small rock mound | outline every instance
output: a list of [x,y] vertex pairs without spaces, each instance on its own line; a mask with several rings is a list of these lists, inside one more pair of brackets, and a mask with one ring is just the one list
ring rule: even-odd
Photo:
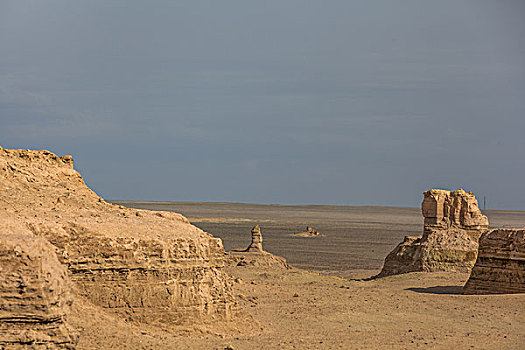
[[75,333],[68,324],[67,319],[72,301],[71,287],[66,268],[60,264],[56,256],[54,247],[45,240],[37,237],[20,235],[0,235],[0,349],[9,348],[24,347],[48,349],[70,349],[74,348],[76,341]]
[[488,218],[479,211],[477,200],[471,192],[466,192],[461,189],[454,191],[432,189],[425,192],[421,208],[424,218],[424,231],[422,236],[414,237],[407,236],[386,258],[383,269],[377,277],[382,277],[397,274],[420,271],[448,271],[469,272],[473,266],[477,256],[478,240],[481,235],[488,227]]
[[525,293],[525,229],[494,229],[483,234],[479,242],[479,248],[477,260],[472,270],[470,277],[463,290],[463,294],[491,294],[514,293]]
[[231,267],[236,266],[259,267],[275,267],[289,269],[290,267],[287,263],[286,259],[282,257],[272,254],[268,252],[252,253],[241,252],[235,251],[231,251],[227,253],[226,265]]
[[299,237],[324,237],[325,235],[317,231],[310,226],[307,226],[305,231],[297,233],[291,234],[290,235],[290,236]]

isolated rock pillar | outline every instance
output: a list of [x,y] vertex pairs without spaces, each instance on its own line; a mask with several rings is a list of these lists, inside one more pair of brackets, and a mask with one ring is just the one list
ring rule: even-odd
[[263,241],[261,231],[259,225],[257,225],[252,228],[251,232],[252,236],[252,241],[250,245],[247,250],[248,251],[262,252],[263,251],[262,242]]

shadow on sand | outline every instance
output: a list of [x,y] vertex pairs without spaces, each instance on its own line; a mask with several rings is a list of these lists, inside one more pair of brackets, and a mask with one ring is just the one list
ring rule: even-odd
[[416,288],[416,287],[404,289],[419,293],[438,294],[447,294],[456,295],[461,294],[463,287],[464,286],[432,286],[434,287],[420,288]]

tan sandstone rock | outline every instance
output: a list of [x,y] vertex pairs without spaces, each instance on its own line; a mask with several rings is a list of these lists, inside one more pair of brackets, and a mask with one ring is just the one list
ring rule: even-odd
[[262,234],[259,225],[257,225],[252,228],[251,233],[252,240],[248,248],[244,249],[234,249],[226,253],[226,266],[255,266],[260,267],[267,266],[271,266],[283,268],[290,268],[284,257],[277,256],[263,250],[262,243]]
[[27,235],[12,235],[0,234],[0,348],[15,348],[20,347],[37,349],[73,349],[76,342],[75,333],[68,324],[67,319],[72,301],[71,284],[65,267],[59,263],[55,253],[55,248],[44,239]]
[[463,294],[490,294],[513,293],[525,293],[525,229],[496,229],[485,232],[481,237],[479,243],[478,257],[472,271],[469,279],[463,289]]
[[252,240],[251,243],[247,249],[247,251],[256,251],[261,252],[263,251],[262,240],[263,242],[261,231],[259,225],[257,225],[252,228],[251,232],[252,236]]
[[229,318],[234,304],[231,278],[223,272],[224,252],[221,240],[190,224],[186,218],[176,213],[141,210],[131,209],[107,203],[86,186],[80,174],[74,170],[72,158],[68,156],[59,157],[48,151],[37,151],[0,149],[0,234],[20,234],[38,236],[46,239],[56,247],[59,261],[69,267],[69,272],[79,294],[97,305],[122,315],[127,319],[168,324],[192,323],[211,318]]
[[432,189],[425,192],[421,208],[424,219],[424,226],[423,235],[418,237],[407,237],[386,257],[383,269],[378,277],[396,274],[420,271],[448,271],[469,272],[476,260],[479,236],[488,228],[488,218],[479,211],[477,200],[471,192],[466,192],[461,189],[454,191]]
[[317,231],[312,227],[311,226],[307,226],[305,231],[297,233],[290,234],[290,236],[297,237],[307,237],[305,238],[312,237],[324,237],[325,235]]

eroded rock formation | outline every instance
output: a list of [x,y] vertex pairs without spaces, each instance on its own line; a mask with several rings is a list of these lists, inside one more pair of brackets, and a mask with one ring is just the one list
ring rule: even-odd
[[251,231],[251,235],[252,239],[251,243],[247,249],[247,251],[251,252],[255,251],[257,252],[261,252],[263,251],[262,240],[263,242],[261,231],[259,225],[255,225],[252,229]]
[[259,225],[255,225],[251,231],[252,240],[248,248],[244,249],[234,249],[228,252],[226,256],[226,264],[229,266],[274,266],[282,268],[289,268],[285,258],[277,256],[263,250],[262,241],[262,234]]
[[297,233],[290,234],[291,236],[298,237],[324,237],[325,235],[317,231],[312,227],[311,226],[307,226],[305,231]]
[[479,247],[477,260],[472,270],[470,277],[463,290],[463,294],[490,294],[513,293],[525,293],[525,229],[495,229],[486,232],[481,237],[479,241]]
[[476,260],[478,245],[478,239],[488,226],[488,218],[479,211],[477,200],[471,192],[466,192],[461,189],[454,191],[432,189],[425,192],[421,208],[424,218],[424,228],[422,236],[414,237],[407,236],[385,259],[384,267],[378,277],[418,271],[448,271],[469,272],[473,266]]
[[77,287],[78,294],[87,298],[95,304],[125,315],[130,319],[146,322],[184,323],[204,319],[208,316],[228,318],[234,304],[231,279],[223,272],[224,256],[222,241],[192,225],[181,214],[131,209],[107,203],[87,187],[79,173],[73,169],[73,162],[70,156],[59,157],[47,151],[9,150],[0,148],[0,232],[43,237],[57,247],[59,261],[68,266],[71,278]]
[[44,239],[27,235],[8,235],[2,234],[0,238],[0,348],[12,348],[23,345],[30,348],[55,349],[70,349],[75,347],[75,332],[68,324],[67,319],[72,301],[71,286],[66,267],[60,264],[56,256],[54,247]]

